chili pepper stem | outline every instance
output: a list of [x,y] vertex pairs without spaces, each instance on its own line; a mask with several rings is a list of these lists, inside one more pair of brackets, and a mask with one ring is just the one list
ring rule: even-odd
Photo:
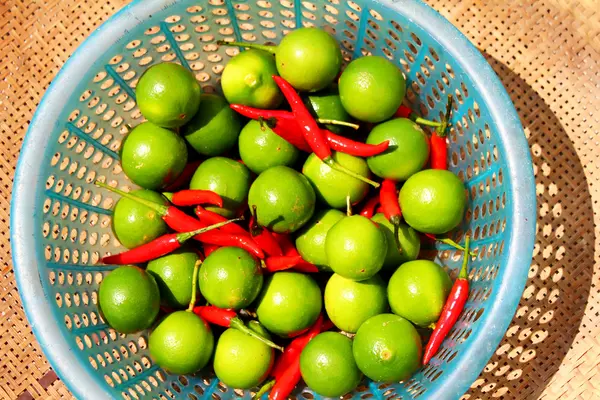
[[394,227],[394,237],[396,246],[400,254],[403,252],[400,241],[399,236],[399,230],[400,224],[401,222],[400,217],[395,215],[391,217],[389,221],[391,222]]
[[420,125],[438,128],[442,126],[443,122],[438,122],[430,120],[425,119],[421,117],[419,117],[413,114],[412,113],[410,119]]
[[180,244],[190,239],[199,234],[215,229],[219,228],[226,225],[234,222],[243,220],[243,217],[233,219],[217,223],[204,228],[199,229],[194,231],[186,232],[181,233],[177,234],[177,240]]
[[368,178],[362,176],[346,168],[338,163],[330,156],[323,159],[322,161],[326,164],[331,168],[346,174],[361,181],[366,183],[376,188],[380,187],[380,184]]
[[197,286],[198,274],[199,268],[202,263],[202,261],[201,260],[197,260],[194,266],[192,281],[192,293],[190,302],[187,311],[189,312],[193,312],[193,309],[195,305],[197,298]]
[[435,134],[440,137],[444,137],[448,136],[446,131],[448,127],[450,124],[450,119],[452,111],[453,103],[454,100],[452,95],[448,95],[448,101],[446,107],[444,118],[439,126],[435,129]]
[[463,257],[463,262],[459,274],[458,278],[467,280],[468,278],[468,261],[470,254],[469,248],[470,246],[470,237],[467,235],[465,238],[465,254]]
[[235,317],[230,320],[230,327],[238,330],[253,337],[272,348],[282,351],[284,351],[283,347],[276,344],[270,340],[266,338],[255,332],[245,325],[242,320],[237,317]]
[[257,400],[259,399],[272,388],[275,384],[275,379],[272,379],[263,385],[256,393],[252,398],[252,400]]
[[345,121],[331,119],[327,119],[319,118],[317,120],[318,123],[325,124],[336,125],[349,127],[353,129],[357,130],[361,127],[357,124],[356,124]]
[[102,181],[95,181],[95,185],[106,189],[121,196],[137,202],[148,207],[155,211],[162,216],[166,215],[168,210],[168,206],[160,204],[144,199],[138,197],[132,194],[110,186]]
[[256,49],[266,51],[272,54],[276,54],[276,46],[263,45],[252,43],[233,41],[218,40],[217,43],[218,45],[233,46],[244,47]]
[[[465,251],[465,247],[461,245],[453,240],[449,238],[440,238],[434,235],[428,234],[425,235],[432,239],[448,245],[458,250]],[[474,257],[476,257],[476,253],[472,252],[474,251],[469,251],[469,256]]]

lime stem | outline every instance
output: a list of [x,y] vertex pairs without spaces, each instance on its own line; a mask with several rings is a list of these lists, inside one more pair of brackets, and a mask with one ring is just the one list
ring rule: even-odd
[[459,273],[459,279],[463,279],[467,280],[468,278],[468,263],[470,254],[469,250],[470,242],[470,237],[466,235],[465,240],[465,252],[463,256],[463,261],[461,269]]
[[256,49],[266,51],[272,54],[276,54],[276,46],[264,45],[252,43],[233,41],[218,40],[217,43],[218,45],[233,46],[244,47]]
[[180,244],[190,239],[199,234],[201,234],[211,230],[216,229],[231,223],[243,220],[243,217],[233,219],[229,220],[220,222],[200,229],[194,231],[179,233],[177,236],[177,240]]
[[166,215],[168,211],[168,206],[160,204],[144,199],[138,197],[130,193],[125,192],[119,189],[112,187],[105,183],[97,180],[95,181],[95,185],[106,189],[121,196],[129,199],[138,203],[146,206],[150,208],[155,211],[162,217]]
[[192,281],[192,293],[189,305],[187,311],[189,312],[193,312],[193,309],[195,305],[197,298],[197,289],[198,283],[197,285],[199,267],[202,263],[201,259],[197,260],[194,266]]
[[330,156],[322,160],[326,164],[333,169],[334,169],[354,178],[366,183],[376,188],[377,188],[381,185],[374,181],[360,175],[350,170],[343,166],[338,163]]
[[230,320],[230,327],[238,330],[255,338],[268,346],[281,351],[285,351],[283,347],[278,345],[254,331],[244,324],[244,323],[239,317],[235,317]]
[[276,381],[273,379],[264,384],[256,393],[252,398],[252,400],[258,400],[266,393],[275,386]]
[[350,195],[346,196],[346,213],[348,217],[352,216],[352,208],[350,200]]
[[353,129],[357,130],[361,127],[357,124],[355,124],[350,122],[332,119],[317,118],[317,122],[323,124],[325,124],[336,125],[349,127]]

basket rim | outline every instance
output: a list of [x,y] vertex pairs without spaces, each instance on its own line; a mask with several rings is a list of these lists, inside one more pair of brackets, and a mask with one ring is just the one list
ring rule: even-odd
[[[444,371],[444,378],[430,384],[424,397],[435,399],[452,399],[461,397],[477,377],[497,347],[512,319],[525,286],[535,238],[536,206],[533,167],[528,144],[514,106],[501,82],[483,56],[458,29],[436,11],[419,0],[372,0],[398,11],[422,27],[435,26],[437,41],[454,57],[477,87],[489,109],[492,120],[496,123],[500,146],[511,143],[510,152],[504,151],[509,181],[514,195],[509,204],[514,226],[505,244],[507,255],[505,268],[500,269],[496,277],[501,283],[490,297],[490,305],[480,319],[478,334],[471,337],[472,343],[459,353],[453,363],[461,367]],[[80,78],[97,61],[87,53],[103,54],[140,20],[173,4],[173,0],[135,0],[109,18],[80,45],[62,67],[42,98],[25,136],[15,172],[10,214],[12,260],[18,289],[26,315],[35,336],[54,370],[76,398],[107,399],[113,398],[80,364],[73,344],[67,342],[49,306],[52,300],[45,296],[39,274],[37,253],[31,250],[36,230],[31,215],[35,215],[35,182],[42,168],[43,154],[49,142],[46,126],[53,126],[67,99],[63,92],[72,92],[80,82]]]

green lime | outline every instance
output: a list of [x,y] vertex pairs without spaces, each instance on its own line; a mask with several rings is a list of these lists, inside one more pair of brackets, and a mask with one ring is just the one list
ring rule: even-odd
[[[319,159],[314,153],[311,153],[304,164],[302,172],[308,179],[315,190],[318,199],[323,203],[333,208],[346,208],[347,196],[350,196],[350,201],[353,205],[359,202],[367,195],[369,188],[369,184],[332,168]],[[361,176],[369,178],[370,172],[367,163],[364,159],[343,153],[339,152],[332,152],[332,157],[337,163]]]
[[251,175],[249,170],[244,164],[228,158],[220,157],[213,157],[200,164],[193,176],[190,183],[190,189],[210,190],[218,194],[222,197],[224,206],[221,208],[214,206],[207,206],[206,209],[220,214],[228,218],[232,218],[243,205],[247,197],[251,181]]
[[380,229],[385,233],[388,245],[386,256],[384,263],[383,268],[387,270],[393,271],[403,263],[409,261],[414,260],[418,257],[420,250],[420,238],[418,234],[414,229],[403,223],[400,224],[398,231],[398,236],[401,252],[398,248],[394,236],[394,227],[382,213],[378,213],[370,219],[378,224]]
[[199,275],[200,292],[209,303],[221,308],[240,309],[248,306],[256,299],[263,285],[263,276],[259,262],[245,250],[235,247],[221,247],[210,254],[204,261],[200,268]]
[[279,166],[293,166],[301,153],[298,149],[275,133],[265,124],[262,126],[257,120],[250,120],[241,131],[238,142],[240,156],[245,165],[254,173],[259,174],[272,167]]
[[167,255],[160,257],[149,262],[146,269],[155,279],[159,287],[162,303],[167,306],[176,309],[186,308],[191,300],[192,284],[198,282],[193,282],[193,272],[195,263],[198,261],[199,257],[196,251],[187,247],[183,247]]
[[265,326],[269,331],[281,336],[290,336],[311,326],[317,319],[321,311],[322,303],[321,290],[315,281],[309,276],[294,272],[277,272],[267,278],[262,291],[257,301],[257,314],[259,322]]
[[406,181],[400,191],[399,200],[405,221],[415,229],[421,232],[436,234],[446,233],[458,226],[461,222],[467,205],[467,196],[464,185],[460,179],[450,171],[428,169],[414,175]]
[[353,345],[353,353],[356,363],[361,371],[372,380],[387,383],[402,381],[410,377],[421,365],[422,346],[420,337],[417,331],[411,323],[402,317],[391,314],[380,314],[369,319],[362,324],[354,338]]
[[251,210],[256,205],[258,223],[277,233],[283,233],[294,232],[304,225],[312,217],[315,207],[315,195],[314,190],[305,176],[286,166],[276,166],[261,173],[251,186],[248,197],[248,203]]
[[332,227],[327,234],[325,248],[329,266],[334,272],[346,278],[358,281],[364,280],[374,276],[382,267],[387,253],[387,241],[384,233],[371,221],[367,218],[359,215],[343,218]]
[[159,126],[167,128],[175,128],[181,126],[190,120],[196,113],[200,104],[201,88],[191,71],[178,64],[172,63],[161,63],[152,66],[143,73],[136,86],[136,102],[143,116],[149,121]]
[[350,115],[362,121],[375,123],[380,122],[392,117],[401,104],[406,92],[406,84],[402,73],[397,66],[383,57],[375,56],[364,56],[350,62],[343,72],[339,80],[339,91],[342,104]]
[[213,364],[214,369],[217,376],[223,383],[232,388],[241,389],[250,389],[260,384],[267,376],[274,361],[274,350],[257,339],[246,334],[236,329],[230,328],[221,335],[217,344]]
[[405,318],[419,326],[426,327],[438,320],[452,286],[452,282],[447,272],[435,262],[427,260],[416,260],[402,264],[393,274],[388,284],[388,297],[391,308],[394,313]]
[[134,333],[148,328],[152,325],[158,314],[160,306],[160,293],[155,279],[145,271],[135,266],[128,265],[117,268],[104,277],[99,288],[98,301],[100,311],[104,319],[112,328],[121,333]]
[[298,251],[304,260],[316,265],[322,271],[332,271],[328,265],[325,247],[325,239],[330,228],[347,215],[342,212],[334,209],[316,211],[313,217],[298,233],[295,243]]
[[354,360],[352,346],[352,340],[342,334],[334,332],[324,332],[313,338],[302,351],[300,359],[300,368],[302,377],[308,386],[318,394],[327,397],[340,397],[356,389],[362,378],[362,374]]
[[371,171],[379,177],[392,179],[396,181],[403,181],[422,169],[428,161],[429,155],[429,141],[426,134],[419,125],[408,119],[404,118],[397,118],[385,122],[375,126],[369,135],[366,142],[369,144],[377,144],[387,140],[390,142],[388,150],[378,155],[367,158],[368,165]]
[[176,133],[148,122],[145,122],[133,128],[122,145],[121,154],[121,163],[124,172],[134,183],[144,188],[154,190],[164,188],[174,181],[182,172],[187,162],[187,148],[184,140]]
[[[113,211],[112,228],[116,237],[123,246],[129,249],[137,247],[167,233],[167,225],[157,213],[153,210],[132,200],[126,198],[122,198],[117,201]],[[143,189],[130,192],[138,197],[160,204],[167,205],[168,203],[167,199],[159,193]]]
[[301,91],[315,91],[323,89],[331,84],[340,71],[342,60],[341,48],[335,38],[323,30],[316,28],[299,28],[287,34],[281,41],[276,50],[277,69],[280,75],[295,88]]
[[176,311],[166,316],[149,335],[148,346],[151,357],[160,367],[174,374],[191,374],[203,368],[209,361],[214,349],[214,338],[210,327],[199,317],[193,313],[185,311]]
[[235,56],[228,62],[223,71],[221,77],[221,84],[224,96],[229,103],[235,103],[265,109],[276,109],[282,101],[283,97],[272,77],[273,75],[277,75],[277,69],[273,55],[263,50],[250,49],[242,52]]
[[[352,118],[343,107],[337,88],[337,84],[334,87],[312,94],[306,97],[304,101],[308,109],[310,110],[314,117],[322,119],[328,119],[346,122],[351,122]],[[339,125],[325,124],[324,127],[332,132],[339,134],[343,132],[344,127]]]
[[356,333],[362,323],[371,317],[385,312],[388,307],[386,288],[385,283],[378,274],[373,275],[371,278],[358,282],[343,277],[337,274],[333,274],[326,285],[324,297],[325,308],[329,317],[336,327],[348,333]]
[[204,156],[211,157],[221,155],[234,147],[237,141],[241,128],[241,123],[238,114],[232,110],[227,102],[223,97],[213,94],[202,94],[200,98],[200,103],[199,110],[189,122],[182,128],[182,134],[188,143],[192,146],[195,151]]

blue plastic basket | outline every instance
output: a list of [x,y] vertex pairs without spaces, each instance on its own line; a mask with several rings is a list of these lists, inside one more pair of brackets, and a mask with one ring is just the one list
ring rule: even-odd
[[[456,106],[450,140],[450,168],[462,178],[470,194],[470,207],[455,239],[459,240],[468,231],[479,257],[471,264],[472,291],[464,313],[433,361],[408,381],[386,386],[367,380],[352,397],[456,399],[468,389],[494,351],[509,324],[523,290],[533,248],[535,220],[535,191],[529,150],[518,117],[506,92],[483,57],[450,23],[420,1],[370,1],[214,0],[204,1],[138,0],[127,6],[96,31],[67,62],[46,93],[29,127],[16,173],[11,215],[13,258],[19,290],[30,323],[48,359],[68,387],[78,398],[172,398],[207,399],[250,398],[250,393],[230,390],[211,375],[177,376],[167,374],[151,362],[147,348],[147,333],[123,336],[108,328],[97,312],[97,287],[108,269],[94,265],[102,254],[120,248],[110,229],[111,208],[117,199],[93,186],[93,180],[103,177],[124,187],[131,185],[120,169],[117,152],[127,124],[136,125],[142,117],[135,103],[134,86],[142,71],[155,62],[176,61],[191,69],[207,91],[216,90],[224,63],[240,50],[233,48],[218,48],[215,40],[228,39],[277,43],[288,30],[300,26],[319,26],[334,34],[341,44],[346,60],[366,54],[380,55],[394,61],[408,77],[408,103],[425,116],[440,118],[447,94],[454,94]],[[437,258],[454,270],[461,255],[439,244]],[[319,398],[303,386],[295,392],[298,398]]]

